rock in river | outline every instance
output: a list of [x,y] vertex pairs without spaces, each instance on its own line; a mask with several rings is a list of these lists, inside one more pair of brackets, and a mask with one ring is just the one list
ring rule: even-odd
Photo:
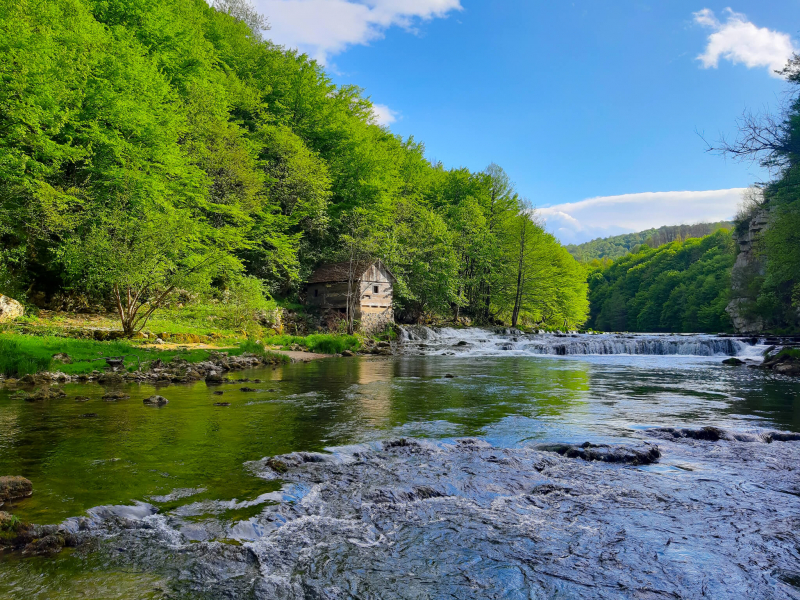
[[562,444],[546,444],[537,446],[538,450],[556,453],[569,458],[580,458],[587,461],[598,461],[612,463],[622,463],[634,465],[647,465],[658,461],[661,455],[658,446],[649,444],[640,449],[625,446],[597,445],[586,442],[580,445]]
[[745,364],[745,362],[735,357],[731,357],[722,361],[722,364],[730,366],[740,366]]
[[14,500],[24,498],[32,495],[33,489],[31,481],[21,476],[6,476],[0,478],[0,505],[6,501]]

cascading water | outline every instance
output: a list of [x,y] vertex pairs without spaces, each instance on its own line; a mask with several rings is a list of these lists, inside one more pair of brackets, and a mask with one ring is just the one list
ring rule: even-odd
[[518,355],[673,355],[696,356],[740,356],[756,359],[760,359],[765,346],[752,338],[737,338],[698,334],[607,334],[547,333],[527,334],[514,329],[478,329],[433,328],[425,326],[401,326],[398,350],[403,354],[468,355],[487,356],[507,354]]

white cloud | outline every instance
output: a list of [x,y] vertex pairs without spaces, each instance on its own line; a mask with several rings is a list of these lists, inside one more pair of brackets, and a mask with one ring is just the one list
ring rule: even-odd
[[720,59],[728,60],[735,64],[745,64],[748,68],[767,67],[772,76],[780,77],[774,72],[783,68],[796,49],[789,34],[758,27],[751,22],[747,21],[745,15],[727,8],[723,11],[728,19],[723,23],[719,21],[712,10],[706,8],[693,14],[696,23],[713,31],[708,38],[708,43],[704,53],[698,56],[704,68],[717,68]]
[[275,43],[298,49],[325,64],[330,56],[335,55],[351,45],[368,43],[383,36],[385,30],[393,26],[399,26],[412,31],[415,25],[421,21],[444,17],[453,11],[462,10],[459,0],[255,0],[255,7],[270,20],[272,28],[268,35]]
[[649,192],[592,198],[577,202],[561,204],[536,210],[546,220],[548,229],[564,243],[581,243],[595,238],[633,232],[661,226],[730,220],[735,214],[746,187],[720,190],[665,192]]
[[374,119],[377,124],[383,126],[387,126],[397,121],[398,113],[387,106],[386,105],[373,103],[373,107]]

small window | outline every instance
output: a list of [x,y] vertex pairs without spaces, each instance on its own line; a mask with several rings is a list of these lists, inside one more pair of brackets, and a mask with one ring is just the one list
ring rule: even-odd
[[319,291],[320,290],[316,289],[314,291],[314,296],[317,297],[318,297],[319,293]]
[[378,285],[374,285],[373,288],[373,293],[377,294],[378,292],[379,294],[379,287]]

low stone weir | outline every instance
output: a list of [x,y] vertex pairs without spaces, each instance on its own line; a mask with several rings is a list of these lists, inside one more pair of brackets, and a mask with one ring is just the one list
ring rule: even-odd
[[400,344],[400,353],[411,354],[495,355],[501,354],[570,356],[575,355],[637,355],[740,356],[749,357],[760,360],[764,346],[758,339],[696,334],[689,335],[675,334],[526,334],[514,329],[470,329],[434,328],[423,326],[406,326],[401,329]]

